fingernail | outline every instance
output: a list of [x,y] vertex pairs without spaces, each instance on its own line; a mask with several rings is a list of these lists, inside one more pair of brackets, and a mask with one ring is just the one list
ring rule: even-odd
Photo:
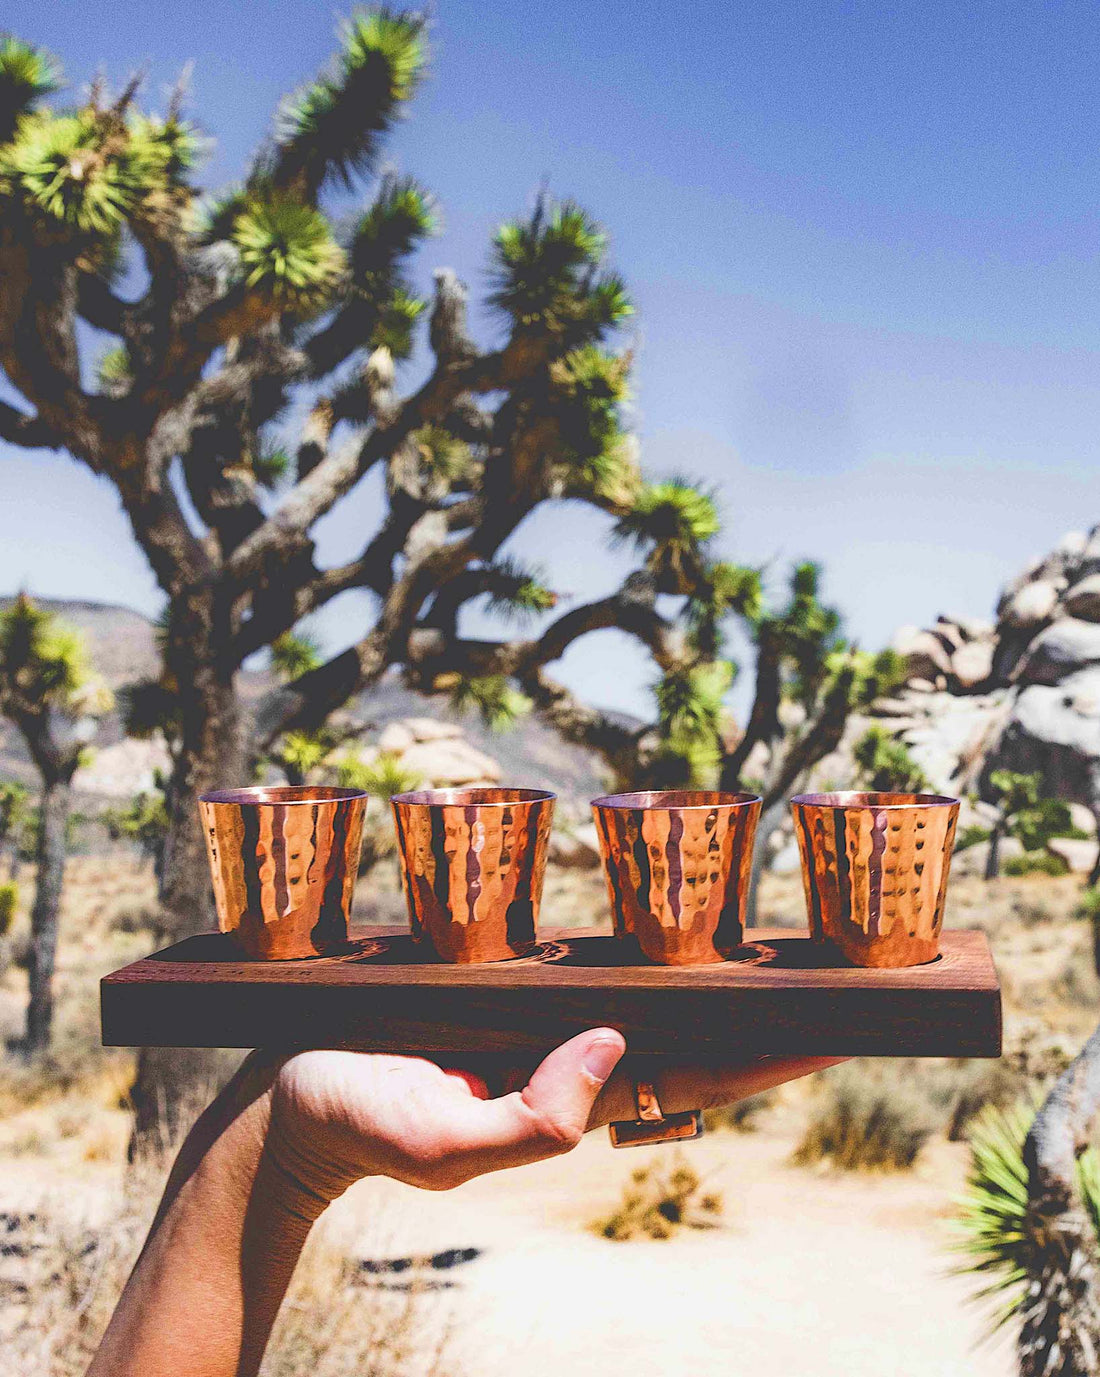
[[610,1038],[600,1038],[595,1040],[588,1046],[583,1059],[584,1070],[595,1080],[601,1083],[605,1083],[618,1063],[623,1053],[623,1045],[619,1040]]

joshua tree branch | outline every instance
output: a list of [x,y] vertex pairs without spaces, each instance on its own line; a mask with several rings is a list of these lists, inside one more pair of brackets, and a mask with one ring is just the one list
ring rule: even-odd
[[23,448],[61,448],[65,442],[56,432],[38,416],[22,412],[0,400],[0,439]]
[[743,736],[733,751],[724,757],[721,768],[721,788],[731,790],[738,788],[741,775],[750,752],[759,741],[774,741],[781,732],[778,715],[781,691],[779,645],[766,623],[759,633],[753,706]]

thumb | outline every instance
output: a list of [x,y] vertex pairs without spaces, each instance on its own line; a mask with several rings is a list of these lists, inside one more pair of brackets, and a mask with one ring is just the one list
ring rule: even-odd
[[620,1032],[605,1027],[580,1034],[557,1048],[539,1065],[524,1090],[485,1102],[471,1100],[467,1140],[461,1146],[478,1159],[477,1170],[486,1171],[528,1163],[571,1150],[584,1134],[597,1096],[625,1052],[625,1041]]

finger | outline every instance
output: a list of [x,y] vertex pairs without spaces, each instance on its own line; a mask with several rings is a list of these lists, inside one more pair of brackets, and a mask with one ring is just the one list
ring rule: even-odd
[[782,1084],[838,1064],[848,1058],[800,1057],[760,1057],[749,1061],[720,1065],[690,1064],[656,1065],[643,1059],[630,1060],[620,1066],[601,1092],[593,1108],[588,1127],[635,1118],[634,1086],[638,1078],[653,1083],[664,1113],[676,1113],[698,1109],[716,1108],[764,1092]]
[[598,1029],[578,1035],[555,1050],[538,1066],[524,1090],[482,1103],[472,1101],[453,1126],[450,1146],[463,1177],[540,1160],[572,1149],[588,1127],[594,1101],[626,1050],[622,1035],[613,1029]]

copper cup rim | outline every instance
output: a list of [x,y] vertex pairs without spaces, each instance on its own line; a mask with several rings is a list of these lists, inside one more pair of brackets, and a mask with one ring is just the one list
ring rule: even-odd
[[258,786],[210,791],[199,795],[199,803],[227,804],[248,807],[297,805],[352,801],[369,798],[367,791],[333,786]]
[[469,787],[429,790],[415,790],[391,796],[390,804],[429,807],[476,807],[481,808],[504,807],[556,800],[556,795],[551,791],[531,788],[502,786]]
[[748,792],[693,790],[650,790],[607,795],[591,800],[591,807],[613,810],[634,811],[660,810],[671,811],[711,810],[717,807],[734,809],[745,808],[762,803],[761,796]]
[[810,806],[849,809],[899,810],[920,808],[957,806],[961,800],[953,797],[927,793],[847,791],[820,792],[794,796],[789,800],[791,807]]

